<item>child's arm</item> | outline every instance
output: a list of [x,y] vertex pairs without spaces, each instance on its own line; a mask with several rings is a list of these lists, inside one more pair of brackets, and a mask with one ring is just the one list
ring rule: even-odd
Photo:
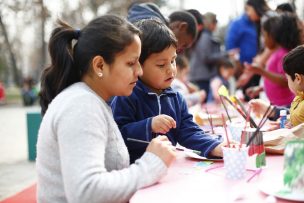
[[179,94],[180,105],[179,105],[181,113],[181,120],[180,125],[177,129],[176,138],[178,143],[185,147],[189,148],[190,149],[201,151],[201,156],[205,156],[206,157],[212,155],[209,153],[221,143],[219,140],[213,138],[209,135],[205,133],[204,132],[197,124],[193,122],[193,117],[192,115],[188,113],[188,109],[185,101]]
[[222,82],[218,77],[216,77],[212,79],[210,85],[212,93],[214,100],[218,103],[220,103],[220,97],[218,93],[218,90],[223,83]]
[[283,87],[288,87],[288,83],[287,80],[283,74],[274,73],[265,69],[258,67],[245,63],[244,65],[245,67],[244,72],[247,73],[252,73],[260,75],[266,78],[272,82],[277,84]]

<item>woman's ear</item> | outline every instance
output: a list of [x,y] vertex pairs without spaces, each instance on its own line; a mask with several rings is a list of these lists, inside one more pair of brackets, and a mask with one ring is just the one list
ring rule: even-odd
[[103,75],[104,70],[104,66],[105,62],[102,56],[95,56],[92,60],[92,65],[93,73],[97,75],[98,77],[102,77]]

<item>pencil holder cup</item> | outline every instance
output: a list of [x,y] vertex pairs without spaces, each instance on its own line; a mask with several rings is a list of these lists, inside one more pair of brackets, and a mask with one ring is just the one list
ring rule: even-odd
[[[248,162],[247,166],[252,169],[255,168],[260,168],[264,166],[266,166],[265,151],[265,149],[263,139],[263,132],[259,131],[250,143],[248,147],[248,153],[249,159],[248,157]],[[246,145],[254,134],[255,134],[256,128],[246,128],[245,130],[243,129],[240,142],[241,144],[245,144]]]
[[234,180],[238,180],[244,178],[246,173],[246,168],[248,153],[248,149],[249,148],[244,145],[241,146],[243,147],[236,146],[238,147],[229,147],[223,146],[222,148],[223,152],[224,166],[226,174],[226,178],[229,179]]
[[230,132],[232,139],[236,141],[240,142],[241,138],[242,130],[244,129],[245,121],[237,120],[232,119],[232,121],[227,121],[226,124]]

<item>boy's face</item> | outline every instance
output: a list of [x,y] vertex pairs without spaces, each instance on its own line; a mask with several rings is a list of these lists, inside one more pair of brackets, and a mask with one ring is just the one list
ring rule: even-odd
[[158,94],[160,94],[162,91],[170,86],[176,74],[176,66],[175,62],[176,54],[176,49],[173,45],[168,48],[163,50],[162,52],[158,53],[154,53],[152,54],[146,59],[142,65],[143,73],[143,74],[140,78],[144,84],[148,86],[152,91]]
[[303,83],[304,76],[300,74],[295,74],[295,78],[293,81],[290,75],[286,74],[285,73],[288,82],[288,86],[291,91],[296,95],[297,93],[297,91],[302,91],[304,90]]

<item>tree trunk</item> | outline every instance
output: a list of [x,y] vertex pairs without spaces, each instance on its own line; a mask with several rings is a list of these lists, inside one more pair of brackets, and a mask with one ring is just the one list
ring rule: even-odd
[[34,74],[35,79],[38,79],[37,81],[38,81],[41,73],[46,64],[47,52],[46,44],[44,38],[45,40],[45,26],[47,15],[47,10],[44,5],[44,1],[42,0],[38,0],[38,3],[37,1],[40,11],[40,39],[41,45],[40,49],[41,49],[40,61],[38,67],[37,67],[35,75]]
[[2,30],[3,36],[4,34],[5,43],[9,53],[9,58],[10,62],[13,72],[13,78],[15,85],[19,86],[20,88],[21,82],[20,77],[20,73],[17,67],[16,62],[15,56],[13,52],[12,47],[9,41],[6,28],[2,20],[2,17],[0,12],[0,25]]

